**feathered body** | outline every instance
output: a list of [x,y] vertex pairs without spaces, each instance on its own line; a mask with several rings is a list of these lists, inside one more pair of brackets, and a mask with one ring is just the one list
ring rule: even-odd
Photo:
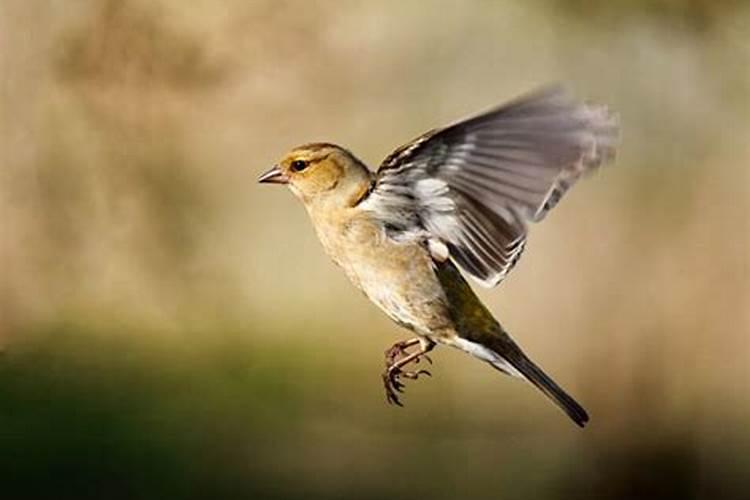
[[527,221],[539,221],[581,175],[612,157],[616,125],[603,109],[577,104],[557,89],[537,93],[455,125],[429,132],[394,152],[374,174],[347,150],[329,143],[308,144],[294,149],[260,181],[286,183],[303,202],[325,250],[359,289],[394,321],[418,334],[424,353],[437,343],[458,348],[509,374],[526,378],[555,402],[581,427],[589,418],[584,410],[523,353],[465,282],[458,266],[486,287],[498,284],[518,261],[526,241]]
[[363,291],[366,296],[383,310],[391,319],[423,336],[430,336],[452,327],[448,318],[446,298],[436,274],[433,261],[426,249],[416,238],[410,241],[397,241],[388,237],[383,227],[359,207],[351,207],[334,212],[309,209],[317,233],[327,252],[342,269],[353,284]]

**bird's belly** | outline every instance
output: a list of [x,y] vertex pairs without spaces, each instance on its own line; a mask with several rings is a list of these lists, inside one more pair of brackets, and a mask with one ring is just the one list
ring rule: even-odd
[[361,288],[368,298],[389,316],[395,322],[410,329],[426,334],[429,330],[429,317],[425,316],[424,312],[430,309],[430,303],[422,297],[416,296],[400,286],[393,283],[373,282],[360,280]]
[[453,329],[445,292],[436,274],[429,252],[416,238],[410,241],[395,241],[387,237],[381,225],[371,219],[367,213],[355,211],[345,212],[335,214],[311,212],[319,238],[330,257],[342,268],[352,283],[363,291],[365,295],[397,323],[410,329],[421,335],[433,337]]
[[435,334],[449,327],[450,322],[447,311],[445,294],[434,270],[431,259],[425,249],[417,244],[402,244],[386,241],[372,246],[355,246],[342,266],[352,281],[364,292],[366,296],[386,313],[392,320],[422,335]]

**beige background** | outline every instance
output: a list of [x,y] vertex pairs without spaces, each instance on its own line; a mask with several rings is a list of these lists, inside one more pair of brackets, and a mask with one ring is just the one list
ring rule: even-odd
[[[0,459],[25,495],[85,487],[129,498],[191,497],[320,498],[639,498],[740,498],[747,489],[750,448],[750,172],[750,5],[740,1],[617,1],[598,8],[576,0],[517,2],[449,2],[41,1],[9,1],[0,3],[0,343]],[[409,385],[405,410],[385,406],[379,379],[383,349],[407,335],[362,297],[324,255],[299,203],[285,190],[254,183],[291,146],[317,140],[340,142],[374,168],[393,148],[426,131],[555,80],[565,83],[581,98],[609,104],[621,114],[622,144],[616,164],[578,185],[544,223],[533,228],[524,258],[501,288],[478,292],[529,353],[585,405],[593,417],[590,427],[580,432],[534,390],[456,352],[436,352],[433,379]]]

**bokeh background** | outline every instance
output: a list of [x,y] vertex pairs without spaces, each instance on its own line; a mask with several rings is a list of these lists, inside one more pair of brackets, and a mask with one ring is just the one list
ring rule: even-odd
[[[750,473],[750,3],[739,0],[655,0],[587,2],[581,0],[332,2],[215,0],[49,1],[2,0],[0,15],[0,497],[11,500],[29,498],[525,499],[747,498]],[[478,292],[529,353],[589,409],[591,425],[581,432],[539,393],[457,352],[438,350],[432,379],[409,384],[404,410],[385,405],[379,378],[384,348],[407,335],[363,298],[325,256],[299,204],[285,189],[256,185],[255,178],[293,145],[322,139],[347,145],[373,167],[395,147],[428,130],[555,80],[566,83],[579,97],[609,104],[620,113],[623,132],[617,163],[577,186],[541,226],[534,226],[524,258],[500,289]]]

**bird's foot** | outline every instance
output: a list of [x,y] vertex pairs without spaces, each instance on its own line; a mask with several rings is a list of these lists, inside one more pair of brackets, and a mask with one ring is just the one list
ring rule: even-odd
[[[420,343],[421,342],[419,338],[415,338],[409,340],[397,342],[385,351],[385,364],[386,368],[390,368],[402,360],[412,355],[408,350],[411,347]],[[416,357],[412,359],[414,363],[419,363],[422,358],[432,364],[431,358],[426,353],[432,348],[426,349],[423,347],[420,349],[421,353]]]
[[[432,361],[426,353],[433,349],[434,343],[415,338],[405,341],[399,342],[395,344],[385,352],[385,364],[386,368],[382,375],[384,385],[386,394],[387,403],[403,406],[399,398],[398,394],[403,392],[405,386],[401,380],[402,377],[407,379],[416,380],[422,375],[432,376],[429,371],[422,369],[411,371],[405,370],[402,368],[412,362],[416,364],[424,357],[431,365]],[[406,349],[417,344],[420,344],[420,349],[411,353]]]
[[[421,375],[426,375],[430,377],[432,376],[428,370],[422,369],[412,371],[403,371],[399,372],[398,376],[400,377],[402,376],[409,379],[413,380],[417,380]],[[414,361],[417,362],[419,361]]]
[[385,364],[386,368],[389,368],[395,364],[401,359],[405,358],[410,354],[407,349],[419,343],[419,339],[414,339],[397,342],[385,351]]
[[394,404],[399,406],[403,406],[398,394],[403,392],[405,386],[401,379],[402,377],[412,380],[417,380],[420,376],[425,375],[430,377],[432,376],[429,371],[422,369],[412,371],[404,370],[399,366],[392,366],[384,371],[382,376],[386,394],[386,399],[389,404]]
[[387,402],[392,405],[403,406],[399,398],[398,393],[403,392],[404,384],[400,382],[396,374],[395,374],[388,368],[382,375]]

